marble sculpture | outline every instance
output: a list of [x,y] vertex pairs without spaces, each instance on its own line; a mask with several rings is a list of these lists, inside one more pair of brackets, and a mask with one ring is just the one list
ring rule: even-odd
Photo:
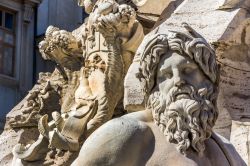
[[[20,143],[14,146],[12,165],[49,165],[48,162],[55,160],[55,154],[62,155],[67,162],[60,165],[84,166],[117,165],[121,166],[158,165],[170,165],[239,166],[245,166],[245,164],[230,142],[214,132],[213,128],[218,116],[217,104],[219,76],[219,68],[216,62],[215,52],[211,45],[198,33],[187,24],[183,22],[183,30],[169,30],[164,33],[159,33],[156,27],[150,35],[145,36],[149,29],[144,28],[137,16],[137,9],[145,4],[148,0],[78,0],[78,5],[84,7],[89,16],[85,23],[71,33],[53,26],[48,27],[44,40],[38,45],[43,59],[55,62],[56,68],[54,72],[41,74],[37,83],[24,99],[13,110],[22,113],[8,121],[9,125],[16,131],[26,127],[37,127],[39,134],[37,140],[28,141],[24,144]],[[127,113],[123,107],[124,79],[134,59],[139,59],[139,70],[134,76],[143,88],[143,96],[145,103],[145,110],[128,110],[134,113]],[[68,157],[66,151],[74,156]]]
[[207,42],[196,32],[184,22],[183,26],[187,30],[182,32],[170,31],[165,34],[156,34],[144,39],[144,43],[140,46],[139,50],[135,56],[140,59],[140,67],[137,76],[143,85],[146,103],[146,109],[138,112],[128,114],[110,121],[102,126],[88,138],[82,147],[78,157],[72,165],[77,166],[120,165],[118,166],[157,165],[170,165],[177,166],[181,165],[228,166],[242,166],[246,165],[234,148],[227,140],[212,131],[214,125],[218,115],[218,111],[216,103],[218,93],[219,69],[215,57],[215,52]]

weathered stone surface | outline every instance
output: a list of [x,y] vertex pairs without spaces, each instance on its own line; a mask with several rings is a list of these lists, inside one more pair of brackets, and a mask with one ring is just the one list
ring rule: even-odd
[[[233,33],[243,20],[247,18],[247,10],[240,8],[232,11],[228,11],[218,10],[219,6],[223,4],[224,0],[214,0],[208,1],[202,0],[198,2],[195,0],[188,0],[179,5],[178,7],[167,21],[160,27],[159,32],[163,31],[167,28],[174,30],[178,30],[181,26],[181,22],[187,22],[207,39],[210,43],[228,39]],[[196,4],[199,3],[199,5]]]
[[11,165],[13,156],[12,151],[14,146],[19,143],[23,143],[28,144],[26,143],[31,143],[38,138],[39,133],[37,129],[35,128],[25,129],[14,131],[16,130],[6,129],[5,127],[5,130],[2,134],[1,132],[0,143],[0,153],[1,151],[0,160],[0,165],[7,166]]
[[250,163],[249,154],[250,144],[249,146],[250,138],[250,123],[248,122],[232,121],[231,136],[231,140],[230,140],[237,150],[241,155],[242,159],[243,157],[244,161],[246,161],[249,166]]
[[[228,36],[227,40],[215,44],[217,47],[217,59],[221,66],[221,78],[220,87],[221,91],[220,94],[221,98],[219,98],[218,103],[221,104],[222,115],[225,114],[230,114],[230,116],[220,116],[221,121],[226,122],[226,123],[217,124],[216,128],[224,128],[224,132],[227,131],[231,131],[230,137],[227,138],[232,142],[247,164],[250,162],[249,157],[246,157],[246,150],[249,156],[249,146],[245,146],[245,148],[238,146],[239,144],[244,145],[248,144],[247,140],[248,136],[244,134],[245,129],[249,127],[247,122],[250,122],[250,111],[249,106],[250,100],[249,96],[250,96],[249,86],[250,70],[249,59],[250,55],[249,50],[250,50],[249,39],[249,17],[241,22],[233,33]],[[235,130],[242,133],[241,137],[239,137],[234,134]],[[232,118],[232,129],[228,122]],[[235,124],[233,124],[236,121],[243,123],[237,123],[237,129],[235,128]]]
[[[166,29],[177,30],[181,29],[182,22],[187,22],[208,40],[216,49],[217,59],[221,66],[221,71],[220,92],[218,100],[218,107],[220,112],[216,126],[213,128],[228,139],[235,139],[230,137],[232,120],[243,121],[241,120],[249,121],[249,102],[250,104],[249,95],[249,80],[248,76],[250,71],[249,60],[250,55],[249,52],[249,1],[245,0],[241,1],[235,1],[213,0],[209,1],[203,0],[198,1],[194,0],[187,0],[182,2],[173,13],[164,23],[154,30],[151,34],[158,33],[164,33]],[[135,107],[138,107],[137,103],[141,103],[143,107],[143,98],[137,97],[140,101],[136,100]],[[128,103],[131,109],[134,103]],[[134,92],[141,91],[137,89]]]
[[[152,32],[149,35],[156,33],[164,33],[167,29],[172,30],[181,30],[183,22],[187,22],[201,34],[211,43],[217,41],[222,37],[228,26],[232,21],[232,20],[237,14],[246,16],[246,11],[241,9],[232,12],[228,12],[217,10],[219,6],[223,5],[223,0],[218,1],[214,0],[209,2],[204,0],[199,1],[199,5],[197,5],[197,1],[193,0],[188,0],[180,4],[174,12],[169,19],[168,19],[162,24]],[[227,33],[232,33],[234,29],[230,28],[230,32]],[[240,22],[239,18],[234,20]]]
[[[114,112],[123,95],[123,83],[124,77],[133,59],[134,54],[144,36],[142,25],[136,19],[135,5],[128,1],[102,0],[92,2],[88,1],[79,1],[79,4],[85,6],[86,12],[90,13],[88,21],[77,29],[72,32],[70,32],[51,26],[47,29],[44,40],[38,45],[43,58],[55,62],[58,68],[55,71],[45,76],[43,75],[35,86],[21,103],[12,110],[8,117],[7,125],[17,130],[13,135],[18,138],[13,143],[9,143],[10,146],[16,145],[13,149],[13,165],[28,165],[47,164],[51,162],[56,165],[69,165],[86,138],[99,127],[106,122],[111,119],[113,115],[118,116]],[[36,127],[37,123],[40,135],[31,142],[32,138],[26,135],[29,141],[26,141],[22,138],[23,132],[18,132],[22,128],[27,128]],[[72,152],[72,155],[64,153],[53,161],[53,158],[61,153],[55,149]],[[67,164],[59,161],[63,158],[67,160]],[[4,156],[9,156],[11,146],[8,151]],[[6,127],[6,131],[14,131]]]
[[216,61],[215,52],[205,40],[187,24],[183,24],[186,30],[178,31],[166,31],[156,33],[150,37],[145,37],[136,54],[135,66],[139,67],[139,71],[137,75],[134,73],[128,73],[128,75],[132,74],[139,79],[144,94],[144,98],[146,105],[146,109],[128,114],[122,117],[114,119],[103,125],[90,136],[82,147],[78,157],[72,165],[77,166],[92,165],[90,166],[107,165],[195,165],[209,165],[218,166],[223,165],[244,166],[246,165],[234,148],[228,141],[212,132],[212,129],[218,116],[218,111],[216,106],[216,102],[218,93],[219,71]]
[[[39,45],[43,58],[57,63],[57,69],[52,73],[43,74],[28,95],[8,114],[5,129],[0,138],[0,151],[4,151],[0,161],[0,165],[10,165],[12,158],[14,165],[37,165],[41,164],[60,165],[70,165],[77,156],[80,148],[84,144],[82,151],[75,163],[82,164],[86,161],[78,163],[90,152],[94,154],[89,157],[87,162],[93,162],[93,157],[98,157],[97,152],[92,152],[92,146],[101,143],[97,150],[102,146],[102,142],[111,137],[115,144],[105,144],[112,150],[103,148],[102,155],[115,154],[107,157],[111,160],[117,155],[119,160],[119,148],[123,149],[126,141],[136,135],[142,139],[155,140],[147,144],[150,151],[145,146],[142,153],[136,148],[141,146],[139,142],[125,150],[129,155],[131,149],[135,148],[134,155],[131,161],[124,158],[120,165],[146,164],[146,160],[140,161],[140,154],[147,152],[144,157],[148,159],[148,165],[162,164],[174,164],[180,158],[183,163],[189,162],[179,152],[184,153],[189,152],[196,157],[192,158],[193,163],[202,165],[213,158],[219,164],[244,165],[229,142],[215,135],[210,138],[211,130],[217,117],[217,110],[210,109],[209,105],[203,110],[212,111],[208,114],[202,110],[197,112],[200,103],[192,103],[187,107],[198,106],[189,118],[197,114],[204,118],[199,121],[195,120],[186,124],[191,119],[180,119],[185,117],[186,105],[190,96],[194,96],[200,100],[204,98],[210,89],[206,86],[213,84],[215,96],[217,95],[217,72],[214,58],[207,58],[215,53],[206,42],[204,38],[216,49],[217,62],[221,65],[218,106],[220,113],[214,130],[232,141],[238,151],[246,162],[250,162],[248,145],[250,113],[249,107],[250,91],[249,85],[250,71],[250,41],[249,0],[163,0],[159,1],[145,0],[134,0],[130,1],[116,0],[78,0],[79,5],[84,5],[86,12],[91,13],[88,21],[73,32],[68,32],[52,26],[48,28],[45,39]],[[152,115],[145,111],[145,103],[149,107],[148,97],[156,92],[161,91],[165,95],[169,90],[166,81],[173,77],[174,84],[185,84],[186,80],[198,90],[196,95],[186,95],[189,91],[174,97],[176,101],[172,111],[183,110],[172,113],[181,117],[178,119],[166,120],[170,115],[155,111]],[[184,50],[189,59],[182,55],[183,50],[178,54],[174,45],[169,47],[176,52],[169,52],[167,45],[179,37],[185,42],[191,40],[191,45],[199,41],[206,49],[196,47],[201,50]],[[130,112],[141,111],[110,122],[107,126],[97,132],[101,133],[109,130],[107,136],[100,141],[99,134],[90,137],[94,131],[113,117],[121,116],[125,111]],[[181,61],[186,62],[197,70],[184,81],[179,79],[179,74],[189,74],[179,68]],[[153,74],[145,79],[145,74],[155,71],[159,69],[157,73],[166,72],[161,75]],[[202,146],[206,147],[205,159],[196,155],[204,150]],[[169,57],[160,59],[156,55],[163,53],[168,52]],[[173,69],[171,74],[164,71],[175,65],[178,70]],[[177,155],[172,162],[165,154]],[[160,103],[165,100],[160,98],[150,102]],[[124,108],[121,107],[124,86]],[[167,152],[162,151],[162,144],[166,145]],[[155,92],[151,91],[153,86],[158,86]],[[184,23],[186,30],[183,29],[183,22],[187,22],[191,27]],[[17,145],[13,149],[14,159],[11,153],[13,145]],[[144,36],[144,32],[149,33],[141,43]],[[84,142],[89,135],[91,141]],[[172,144],[177,144],[177,148],[171,148]],[[149,134],[149,130],[154,133],[152,138]],[[161,65],[155,69],[154,63]],[[155,153],[151,148],[156,145]],[[207,154],[214,154],[211,159]],[[216,146],[212,145],[211,140],[215,142]],[[101,158],[99,165],[104,163]],[[200,61],[202,56],[207,57]],[[160,161],[159,156],[165,159]],[[154,118],[156,125],[152,124]],[[168,126],[173,127],[167,131]],[[19,143],[27,145],[22,147]],[[122,142],[117,142],[115,137]],[[216,101],[212,99],[212,105]],[[156,77],[158,82],[154,83]],[[221,149],[225,154],[220,153]],[[148,157],[153,153],[152,158]],[[122,137],[119,133],[123,133]]]
[[140,83],[141,84],[139,80],[136,76],[136,72],[137,74],[139,71],[139,61],[135,60],[134,60],[133,64],[130,67],[128,71],[129,75],[128,73],[125,78],[124,87],[125,91],[124,92],[124,109],[129,112],[139,111],[144,109],[144,95],[143,91],[140,87]]
[[[162,26],[159,31],[165,28],[178,29],[178,28],[182,21],[186,21],[200,32],[210,43],[215,45],[216,49],[217,59],[221,66],[220,94],[218,100],[218,107],[220,111],[219,118],[215,127],[215,130],[227,138],[235,140],[232,134],[230,138],[231,126],[231,119],[236,120],[249,119],[249,104],[250,102],[248,98],[249,94],[249,82],[248,75],[250,68],[248,60],[249,58],[249,44],[247,44],[248,39],[247,32],[249,25],[248,20],[249,16],[248,5],[243,5],[246,7],[236,8],[233,10],[217,10],[223,1],[205,1],[199,1],[200,6],[194,5],[195,1],[187,1],[182,4],[166,22],[165,26]],[[236,147],[237,150],[241,150]],[[243,141],[239,139],[238,141]]]

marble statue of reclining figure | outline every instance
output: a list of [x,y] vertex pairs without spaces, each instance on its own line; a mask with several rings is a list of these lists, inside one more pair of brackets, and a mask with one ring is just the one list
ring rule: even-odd
[[185,29],[183,32],[169,31],[163,34],[154,34],[145,38],[136,55],[140,60],[140,68],[137,76],[141,81],[144,88],[146,105],[146,109],[114,119],[106,123],[95,131],[85,142],[80,151],[78,158],[73,162],[72,166],[97,166],[101,165],[110,166],[118,165],[121,166],[158,165],[179,166],[184,165],[195,166],[199,165],[208,166],[244,166],[246,165],[231,144],[223,138],[212,131],[212,129],[218,116],[218,111],[216,106],[216,102],[218,93],[219,71],[216,61],[215,52],[207,42],[187,24],[184,24]]

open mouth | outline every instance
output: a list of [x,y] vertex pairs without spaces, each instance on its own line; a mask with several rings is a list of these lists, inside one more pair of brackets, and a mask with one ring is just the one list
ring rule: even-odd
[[175,96],[174,100],[177,101],[175,100],[186,99],[190,99],[190,95],[188,93],[182,92],[184,93],[177,93]]

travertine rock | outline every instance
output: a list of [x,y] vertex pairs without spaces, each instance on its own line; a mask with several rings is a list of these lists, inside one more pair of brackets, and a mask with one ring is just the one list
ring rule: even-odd
[[231,140],[230,140],[237,150],[241,155],[245,162],[246,160],[247,162],[248,166],[250,164],[249,155],[249,151],[250,147],[249,143],[250,139],[250,126],[249,122],[232,121],[231,136]]

